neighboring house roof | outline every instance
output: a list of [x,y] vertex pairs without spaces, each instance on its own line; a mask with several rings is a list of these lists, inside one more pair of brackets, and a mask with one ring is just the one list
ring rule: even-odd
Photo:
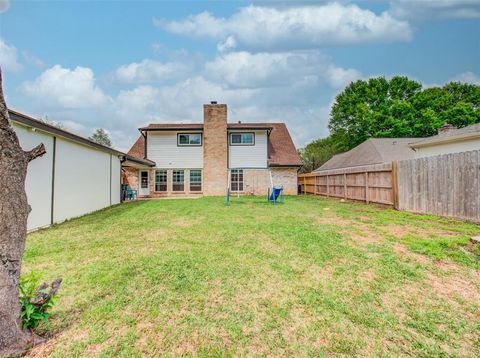
[[122,156],[131,161],[148,166],[154,166],[155,164],[153,161],[145,159],[132,157],[132,155],[126,154],[113,148],[108,147],[91,140],[65,130],[54,126],[19,112],[9,109],[9,116],[12,121],[34,128],[41,130],[45,132],[71,140],[100,150],[109,153],[119,156]]
[[347,152],[334,155],[331,159],[314,171],[316,172],[326,170],[359,166],[377,164],[399,160],[410,159],[414,157],[414,152],[409,146],[411,143],[419,140],[419,138],[370,138],[356,147]]
[[456,128],[442,131],[437,135],[430,137],[424,139],[411,144],[410,147],[413,148],[418,148],[439,145],[445,143],[457,142],[479,138],[480,140],[480,123],[475,124],[471,125],[461,128]]
[[[227,129],[235,130],[237,129],[260,130],[270,130],[268,151],[269,152],[268,165],[276,167],[282,166],[285,167],[291,166],[292,167],[300,166],[301,164],[297,151],[286,126],[284,123],[227,123]],[[139,128],[140,131],[173,130],[203,130],[203,124],[193,124],[150,124],[146,127]],[[139,157],[144,157],[145,143],[143,135],[140,136],[127,153]]]

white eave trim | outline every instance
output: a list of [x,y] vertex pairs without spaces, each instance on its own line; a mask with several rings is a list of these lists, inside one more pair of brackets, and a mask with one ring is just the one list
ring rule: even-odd
[[470,140],[475,139],[480,139],[480,132],[475,132],[471,133],[468,133],[461,135],[447,137],[443,138],[439,138],[435,140],[431,141],[422,142],[418,142],[410,144],[409,147],[414,148],[418,148],[434,146],[436,145],[450,143],[461,142]]

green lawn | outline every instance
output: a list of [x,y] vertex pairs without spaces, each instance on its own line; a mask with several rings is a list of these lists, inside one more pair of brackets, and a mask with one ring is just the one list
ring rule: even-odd
[[233,198],[231,207],[225,208],[223,198],[203,198],[195,200],[161,200],[127,203],[28,235],[24,271],[34,270],[51,280],[60,275],[65,280],[50,323],[40,329],[51,337],[47,343],[31,352],[31,356],[79,357],[148,356],[238,356],[322,356],[341,355],[372,356],[480,356],[480,270],[479,249],[467,243],[470,236],[480,234],[480,226],[429,216],[423,216],[354,203],[343,203],[333,200],[302,196],[286,198],[284,205],[271,206],[259,197]]

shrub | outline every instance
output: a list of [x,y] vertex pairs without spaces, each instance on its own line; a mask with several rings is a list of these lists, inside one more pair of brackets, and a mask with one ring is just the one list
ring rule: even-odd
[[47,322],[50,315],[49,311],[54,306],[56,295],[61,283],[61,278],[57,278],[50,286],[46,283],[39,284],[41,276],[37,273],[31,271],[20,278],[19,288],[21,308],[21,317],[23,324],[23,329],[35,329],[43,321]]

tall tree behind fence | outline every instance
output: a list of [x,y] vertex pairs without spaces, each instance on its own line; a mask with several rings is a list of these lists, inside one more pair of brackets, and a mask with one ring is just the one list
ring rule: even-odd
[[409,160],[399,161],[397,165],[398,177],[398,209],[421,213],[425,213],[480,222],[480,151],[471,151]]
[[377,203],[391,205],[400,210],[436,215],[480,222],[480,151],[464,152],[374,165],[346,168],[299,175],[299,182],[304,193],[332,197],[363,201],[367,203]]

